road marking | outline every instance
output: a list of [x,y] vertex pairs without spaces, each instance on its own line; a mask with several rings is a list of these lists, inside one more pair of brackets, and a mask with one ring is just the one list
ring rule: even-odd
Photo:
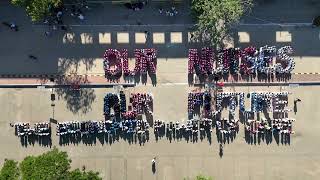
[[[73,27],[173,27],[171,26],[190,27],[195,26],[195,24],[143,24],[139,25],[135,24],[101,24],[71,24],[66,26]],[[44,24],[34,24],[31,26],[40,27],[48,27],[48,25]],[[59,27],[61,26],[65,26],[63,25],[55,25]]]
[[[70,24],[69,27],[125,27],[170,27],[174,26],[187,27],[193,27],[197,25],[195,24],[140,24],[142,25],[134,24]],[[293,27],[300,26],[307,27],[312,26],[312,23],[239,23],[238,26],[274,26],[289,27]],[[33,26],[44,27],[48,27],[48,25],[46,24],[33,24]],[[55,25],[59,27],[65,25]],[[320,39],[320,35],[319,33],[319,37]]]
[[289,27],[304,26],[312,26],[312,23],[239,23],[239,26],[274,26]]
[[291,88],[294,88],[299,87],[299,84],[289,84],[290,89]]
[[[103,73],[91,73],[89,74],[46,74],[48,75],[44,74],[0,74],[0,78],[46,78],[63,77],[82,76],[91,77],[103,77],[106,75]],[[297,73],[290,73],[293,75],[320,75],[320,72],[299,72]],[[173,83],[165,83],[168,84],[168,85]],[[182,71],[181,73],[183,73]],[[175,84],[174,82],[173,84]]]
[[167,86],[171,86],[182,85],[188,85],[188,83],[162,83],[161,85]]
[[316,75],[320,74],[319,72],[301,72],[303,73],[300,72],[298,73],[293,73],[291,74],[298,75]]
[[[189,84],[187,83],[157,83],[157,85],[166,86],[184,86]],[[152,86],[154,85],[149,83],[145,84],[139,83],[140,84],[136,84],[136,86]]]

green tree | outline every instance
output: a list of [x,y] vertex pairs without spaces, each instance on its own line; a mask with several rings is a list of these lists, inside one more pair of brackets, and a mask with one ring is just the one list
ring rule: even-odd
[[213,180],[212,177],[200,175],[196,176],[195,180]]
[[[213,180],[213,178],[209,176],[207,176],[199,175],[195,177],[194,180]],[[187,178],[184,178],[184,180],[187,180]]]
[[74,170],[69,173],[68,180],[99,180],[103,179],[99,177],[99,174],[100,173],[91,171],[87,172],[78,170],[80,169],[76,169]]
[[5,160],[3,167],[1,168],[0,175],[0,180],[17,180],[19,176],[19,172],[18,163],[16,161],[10,160]]
[[28,156],[21,162],[19,166],[17,165],[18,163],[12,160],[6,160],[0,172],[0,180],[15,180],[19,179],[28,180],[100,180],[103,179],[99,177],[99,173],[91,171],[86,172],[85,170],[81,171],[77,169],[70,171],[70,165],[71,161],[68,156],[66,152],[59,151],[57,148],[52,148],[54,149],[38,156]]
[[52,9],[57,7],[61,5],[62,1],[60,0],[11,0],[11,3],[15,5],[20,6],[26,9],[28,16],[30,16],[32,21],[34,21],[34,22],[43,20],[44,18],[51,15]]
[[229,29],[233,24],[237,23],[243,14],[253,6],[252,0],[192,0],[192,6],[193,14],[195,17],[197,22],[195,36],[197,38],[204,42],[207,42],[214,47],[218,47],[221,45],[222,41],[227,35]]
[[30,0],[11,0],[11,3],[18,6],[27,6],[27,4],[28,4]]
[[74,169],[76,170],[71,171],[68,176],[68,179],[71,180],[83,180],[81,178],[83,177],[83,173],[78,169]]
[[67,175],[68,175],[68,171],[70,168],[70,164],[71,160],[68,157],[67,153],[59,151],[56,147],[54,149],[48,152],[38,156],[29,156],[24,159],[21,163],[20,165],[22,176],[22,178],[28,180],[49,179],[66,179]]

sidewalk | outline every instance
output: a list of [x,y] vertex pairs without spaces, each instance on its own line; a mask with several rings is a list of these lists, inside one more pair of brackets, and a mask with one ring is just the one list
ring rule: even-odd
[[[320,74],[292,74],[291,80],[285,81],[260,81],[256,78],[251,81],[242,80],[236,81],[226,81],[225,84],[228,85],[241,86],[245,85],[252,86],[250,85],[257,86],[255,85],[271,86],[278,85],[300,84],[311,85],[320,84]],[[24,87],[37,88],[37,86],[58,87],[69,87],[72,83],[64,83],[50,82],[49,79],[39,78],[0,78],[0,88],[11,87],[20,87],[18,86]],[[79,85],[85,88],[94,86],[99,87],[111,87],[115,85],[131,86],[135,86],[134,82],[125,82],[122,77],[119,82],[113,82],[109,81],[103,76],[97,76],[93,75],[91,76],[87,76],[87,82],[83,84],[80,83]],[[187,82],[183,83],[179,82],[172,82],[170,83],[162,82],[157,85],[175,85],[175,84],[179,85],[183,84],[187,85]],[[150,82],[145,85],[150,85]],[[200,84],[195,83],[196,86]],[[142,84],[136,84],[139,85],[144,85]]]

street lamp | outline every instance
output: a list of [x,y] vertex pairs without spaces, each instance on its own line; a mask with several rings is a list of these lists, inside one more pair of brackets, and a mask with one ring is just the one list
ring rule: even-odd
[[52,120],[54,120],[54,111],[55,103],[53,102],[51,103],[52,111]]
[[51,96],[51,100],[52,114],[52,121],[54,121],[54,112],[55,102],[54,104],[55,98],[55,94],[53,92],[53,88],[52,91]]

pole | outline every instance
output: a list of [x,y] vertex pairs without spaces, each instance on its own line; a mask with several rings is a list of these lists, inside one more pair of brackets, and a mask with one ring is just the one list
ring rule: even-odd
[[[54,100],[56,98],[50,100],[53,102],[51,103],[52,111],[52,122],[54,119],[54,109],[55,105]],[[53,95],[53,89],[52,87],[52,92],[51,92]]]

